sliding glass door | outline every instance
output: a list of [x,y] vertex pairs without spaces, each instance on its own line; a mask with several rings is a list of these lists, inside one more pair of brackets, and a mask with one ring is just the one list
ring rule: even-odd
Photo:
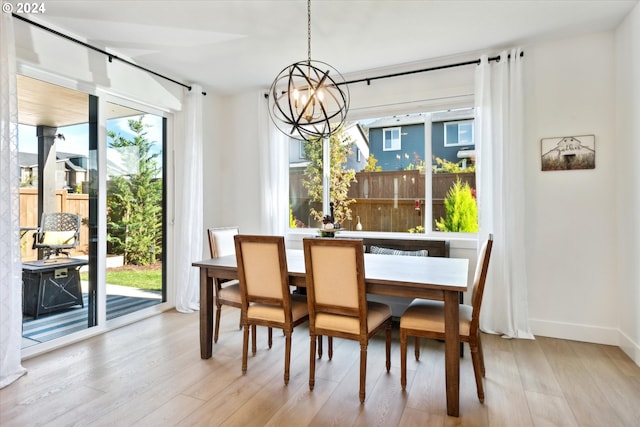
[[108,320],[166,301],[164,265],[165,245],[165,134],[165,120],[160,116],[109,102],[106,103],[108,119],[106,123],[107,139],[106,157],[107,171],[107,199],[106,203],[107,247],[106,275],[107,315]]
[[[23,349],[84,331],[95,326],[110,327],[110,322],[128,322],[145,314],[134,314],[166,301],[165,271],[166,243],[166,135],[167,119],[153,112],[104,100],[98,97],[25,76],[18,76],[19,115],[20,205],[21,252],[23,265]],[[45,234],[42,222],[43,214],[61,214],[79,223],[77,233],[70,239],[67,229],[49,229]],[[53,244],[71,246],[58,252],[45,246],[55,238],[65,240]]]

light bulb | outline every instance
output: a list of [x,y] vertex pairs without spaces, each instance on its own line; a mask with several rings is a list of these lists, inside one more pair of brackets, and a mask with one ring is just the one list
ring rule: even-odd
[[292,95],[294,102],[294,106],[296,109],[297,111],[298,107],[298,102],[299,94],[297,89],[294,89]]

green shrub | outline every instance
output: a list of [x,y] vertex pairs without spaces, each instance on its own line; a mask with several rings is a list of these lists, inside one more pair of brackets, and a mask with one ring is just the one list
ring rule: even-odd
[[424,227],[422,226],[415,226],[417,227],[408,229],[408,232],[411,233],[424,233],[425,231]]
[[442,159],[438,157],[433,157],[436,164],[432,166],[433,173],[456,173],[471,172],[475,172],[475,165],[470,165],[466,167],[463,167],[463,161],[456,162],[452,162],[446,159]]
[[471,189],[468,183],[464,183],[458,178],[456,182],[451,187],[444,202],[446,215],[446,218],[436,221],[436,226],[440,231],[453,232],[478,232],[478,218],[477,205]]

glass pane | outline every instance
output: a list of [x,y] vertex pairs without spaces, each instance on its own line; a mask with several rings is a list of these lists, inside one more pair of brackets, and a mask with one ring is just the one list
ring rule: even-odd
[[[353,148],[337,166],[333,164],[335,160],[332,147],[332,166],[329,174],[332,187],[330,201],[340,207],[348,206],[348,214],[334,215],[343,229],[360,231],[423,233],[427,231],[447,231],[472,232],[477,230],[477,209],[475,205],[475,146],[445,146],[445,122],[455,119],[473,117],[473,110],[430,113],[430,117],[437,117],[438,121],[431,123],[431,152],[426,152],[427,140],[425,133],[425,120],[428,115],[424,113],[400,115],[362,120],[357,123],[360,133],[350,135],[349,143]],[[322,207],[322,186],[321,149],[312,146],[306,154],[306,162],[297,162],[292,157],[290,163],[290,228],[321,227],[318,213]],[[447,195],[453,187],[455,191],[462,191],[464,204],[446,209]],[[392,143],[394,135],[398,142],[402,137],[402,143],[398,150],[391,151],[387,149]],[[425,174],[430,166],[432,177],[432,188],[426,188]],[[462,212],[465,225],[454,225],[448,224]],[[457,120],[454,127],[457,139],[458,123],[473,127],[473,120],[461,122]],[[365,154],[360,162],[354,152],[360,148]],[[334,191],[340,185],[347,189],[346,194]],[[351,171],[356,171],[354,181],[349,176]],[[454,187],[459,178],[462,188]],[[430,210],[431,216],[425,217]]]
[[[433,154],[432,171],[432,219],[431,230],[445,232],[477,232],[478,226],[476,197],[475,160],[475,148],[473,144],[473,120],[450,123],[440,121],[432,123],[432,150]],[[455,138],[460,143],[449,145],[449,137],[453,134],[452,129],[456,129]],[[455,115],[461,112],[444,112],[438,115],[441,120],[446,118],[448,114]],[[468,140],[458,139],[459,136]],[[467,115],[473,113],[470,109]]]
[[473,122],[461,122],[459,124],[459,128],[458,141],[460,145],[464,144],[466,145],[473,144]]
[[450,145],[454,145],[458,144],[459,127],[458,123],[445,123],[445,146]]
[[[425,197],[424,163],[425,153],[424,114],[413,114],[399,116],[376,118],[359,121],[368,138],[369,153],[368,162],[356,175],[357,182],[352,185],[348,193],[356,200],[353,206],[354,223],[348,225],[353,229],[361,229],[366,231],[405,232],[421,228],[424,221],[422,214]],[[388,151],[383,148],[382,134],[393,137],[394,151]],[[385,128],[392,124],[395,128]]]
[[[318,228],[327,221],[326,216],[333,217],[332,223],[345,228],[352,220],[352,205],[355,201],[348,195],[349,187],[353,183],[358,165],[355,154],[356,144],[348,130],[344,128],[327,141],[317,140],[304,143],[305,162],[290,162],[290,215],[289,222],[291,228]],[[323,211],[323,188],[325,180],[323,176],[323,143],[327,144],[327,148],[330,158],[330,170],[326,172],[328,178],[330,198],[329,202],[334,206],[330,209]]]
[[162,302],[164,285],[163,274],[164,242],[164,125],[162,117],[109,103],[109,117],[107,124],[107,320]]
[[89,268],[90,256],[88,221],[90,213],[88,187],[90,176],[88,160],[90,154],[89,139],[89,98],[86,94],[23,76],[17,76],[19,116],[18,140],[20,169],[20,219],[21,253],[23,265],[23,348],[28,347],[86,329],[91,323],[89,314],[95,307],[87,296],[91,285],[80,277]]

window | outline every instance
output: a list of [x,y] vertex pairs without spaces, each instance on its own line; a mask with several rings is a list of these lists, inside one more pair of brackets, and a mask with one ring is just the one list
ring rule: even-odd
[[464,120],[466,121],[446,122],[444,125],[445,130],[444,137],[444,146],[463,146],[474,145],[473,120]]
[[[290,162],[290,227],[295,228],[319,228],[325,215],[330,214],[329,202],[334,203],[334,218],[346,230],[355,230],[359,222],[363,231],[387,232],[430,233],[443,231],[477,232],[477,209],[475,205],[475,165],[472,157],[461,163],[457,156],[461,148],[444,148],[445,124],[455,123],[457,140],[469,140],[468,132],[473,126],[473,110],[466,110],[464,120],[460,120],[460,111],[445,111],[369,118],[358,121],[362,140],[354,140],[353,134],[348,136],[341,132],[333,136],[324,148],[321,143],[304,143],[308,162]],[[369,158],[361,164],[354,162],[361,146],[368,148]],[[459,200],[462,192],[463,208],[445,201],[451,189],[458,193],[451,200]],[[329,171],[323,170],[322,153],[330,153]],[[463,227],[451,220],[461,216],[460,208],[465,219]],[[330,183],[330,191],[324,191],[323,183]],[[471,154],[474,147],[465,147]],[[323,200],[327,193],[330,200]],[[461,184],[455,186],[459,178]]]
[[401,127],[396,127],[394,128],[387,128],[383,129],[383,151],[396,151],[401,149]]

